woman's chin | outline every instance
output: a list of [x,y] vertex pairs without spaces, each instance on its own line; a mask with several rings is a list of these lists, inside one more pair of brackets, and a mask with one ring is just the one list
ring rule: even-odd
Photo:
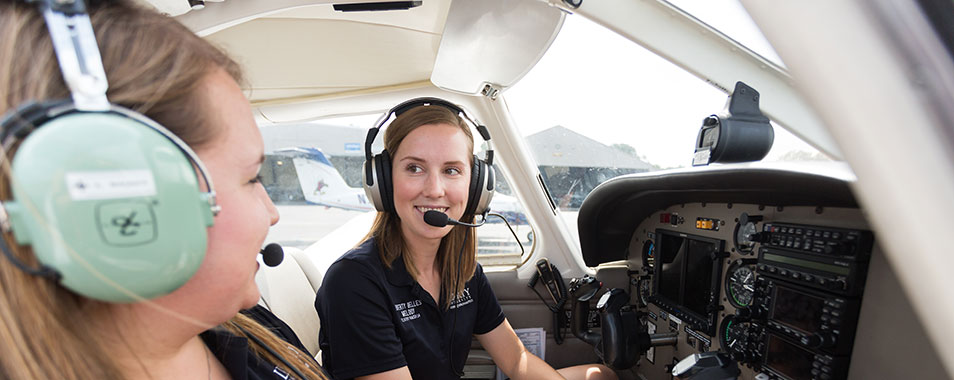
[[253,290],[248,293],[250,293],[244,299],[244,301],[241,306],[242,310],[251,308],[257,305],[259,300],[261,299],[261,295],[259,290],[257,287],[253,287]]

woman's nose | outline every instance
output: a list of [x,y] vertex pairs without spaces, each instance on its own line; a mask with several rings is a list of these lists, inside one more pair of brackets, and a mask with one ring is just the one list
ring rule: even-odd
[[276,225],[280,218],[279,212],[269,196],[265,191],[263,186],[262,189],[262,193],[264,197],[265,206],[267,211],[269,215],[270,225]]
[[442,178],[438,175],[429,175],[426,182],[424,191],[424,195],[433,198],[438,198],[444,196],[444,184]]

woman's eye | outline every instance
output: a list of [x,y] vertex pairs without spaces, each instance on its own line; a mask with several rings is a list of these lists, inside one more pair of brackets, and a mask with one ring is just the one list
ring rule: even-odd
[[407,167],[407,171],[413,173],[419,173],[423,171],[423,170],[420,166],[416,165],[410,165]]
[[454,175],[459,175],[461,174],[461,170],[457,168],[447,168],[446,171],[447,174]]
[[259,174],[257,174],[254,178],[249,181],[250,184],[256,184],[261,182],[262,180],[262,176]]

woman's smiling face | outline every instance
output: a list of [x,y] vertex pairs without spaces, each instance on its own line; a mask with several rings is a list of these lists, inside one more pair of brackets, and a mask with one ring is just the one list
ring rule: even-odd
[[452,218],[460,219],[464,212],[468,199],[472,162],[471,142],[466,134],[457,126],[449,124],[430,124],[417,127],[403,139],[393,157],[392,166],[392,175],[395,209],[401,221],[401,227],[405,239],[441,239],[452,230],[452,226],[440,227],[431,226],[424,222],[423,216],[426,211],[433,210],[443,212]]

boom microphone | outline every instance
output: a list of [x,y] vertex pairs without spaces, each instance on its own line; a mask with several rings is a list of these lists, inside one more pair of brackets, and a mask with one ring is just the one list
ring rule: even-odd
[[264,248],[259,253],[263,255],[263,261],[267,266],[272,267],[278,266],[283,260],[284,253],[282,248],[279,244],[275,243],[270,243]]
[[424,213],[424,221],[431,226],[440,227],[444,227],[448,225],[459,225],[469,227],[481,227],[485,222],[485,220],[481,220],[481,222],[476,224],[465,223],[449,217],[447,214],[433,210],[429,210]]

